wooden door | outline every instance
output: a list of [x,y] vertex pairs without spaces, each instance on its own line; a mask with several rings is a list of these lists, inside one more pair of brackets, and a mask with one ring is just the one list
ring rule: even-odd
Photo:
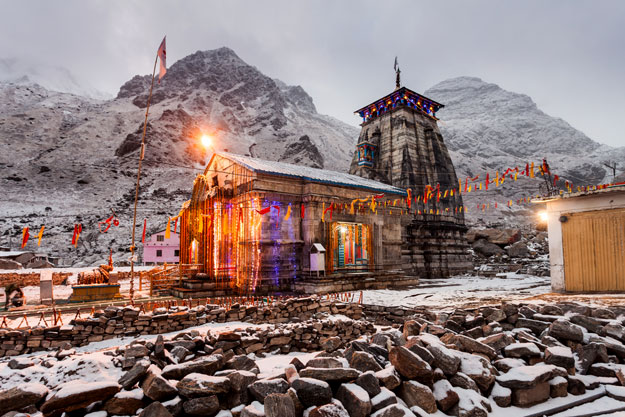
[[565,291],[591,292],[596,291],[625,291],[625,209],[612,209],[608,210],[566,214],[568,220],[562,224],[562,238],[564,261]]

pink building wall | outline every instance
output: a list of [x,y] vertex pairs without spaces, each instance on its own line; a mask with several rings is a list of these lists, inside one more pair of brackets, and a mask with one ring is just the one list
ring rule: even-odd
[[[143,249],[143,263],[179,263],[179,255],[176,254],[180,248],[179,235],[171,231],[169,239],[165,239],[165,230],[147,237]],[[158,236],[162,236],[162,240],[160,242]],[[159,257],[157,251],[161,251]]]

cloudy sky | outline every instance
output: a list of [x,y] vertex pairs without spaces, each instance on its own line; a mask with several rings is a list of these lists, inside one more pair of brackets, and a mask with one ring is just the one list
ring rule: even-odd
[[447,78],[465,75],[476,76],[509,90],[529,94],[546,113],[562,118],[598,142],[625,147],[625,0],[544,0],[372,1],[364,0],[264,1],[146,1],[113,0],[99,1],[74,0],[58,1],[0,0],[0,58],[14,58],[65,67],[96,88],[114,94],[122,83],[136,74],[146,74],[151,71],[156,50],[163,36],[167,35],[169,64],[195,51],[229,46],[244,60],[268,75],[292,84],[300,84],[313,98],[319,111],[355,125],[360,121],[351,112],[389,92],[394,86],[393,59],[399,55],[403,84],[417,91],[422,91]]

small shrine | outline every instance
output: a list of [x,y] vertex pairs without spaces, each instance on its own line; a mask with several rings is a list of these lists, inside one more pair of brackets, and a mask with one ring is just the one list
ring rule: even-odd
[[69,299],[70,302],[84,302],[115,299],[122,298],[120,291],[120,285],[117,281],[117,274],[113,272],[112,260],[107,264],[103,264],[92,271],[79,273],[78,277],[77,284],[72,286],[72,293]]

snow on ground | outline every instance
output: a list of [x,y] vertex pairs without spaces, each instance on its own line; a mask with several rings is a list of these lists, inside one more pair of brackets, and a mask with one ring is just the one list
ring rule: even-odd
[[311,352],[292,352],[287,354],[279,354],[269,355],[263,358],[255,358],[257,364],[260,370],[259,378],[269,377],[270,376],[281,373],[286,366],[295,358],[297,358],[305,364],[317,354],[317,352],[309,353]]
[[459,276],[442,279],[421,279],[418,287],[404,290],[363,290],[363,303],[388,306],[415,307],[419,306],[434,307],[455,307],[460,305],[493,303],[498,304],[503,300],[512,301],[547,293],[551,291],[550,278],[512,273],[508,273],[501,276],[491,278],[475,276]]
[[[49,387],[53,387],[61,383],[74,380],[79,380],[83,382],[112,381],[117,381],[122,374],[121,368],[114,367],[108,352],[114,351],[117,347],[127,345],[134,340],[156,341],[157,335],[145,335],[147,336],[117,338],[91,343],[86,346],[75,348],[76,354],[59,361],[53,357],[55,351],[38,352],[12,357],[0,358],[0,390],[7,389],[23,383],[32,382],[39,382]],[[217,333],[250,327],[263,328],[270,326],[269,324],[258,325],[241,322],[230,322],[226,323],[210,323],[186,329],[184,331],[199,330],[203,335],[208,331]],[[32,360],[36,365],[20,370],[9,369],[8,364],[11,359],[26,360]],[[279,359],[269,357],[265,366],[267,372],[280,365]],[[294,355],[276,355],[284,357],[283,367],[287,365]],[[162,334],[165,339],[173,337],[183,331]],[[299,353],[301,359],[309,354]]]

